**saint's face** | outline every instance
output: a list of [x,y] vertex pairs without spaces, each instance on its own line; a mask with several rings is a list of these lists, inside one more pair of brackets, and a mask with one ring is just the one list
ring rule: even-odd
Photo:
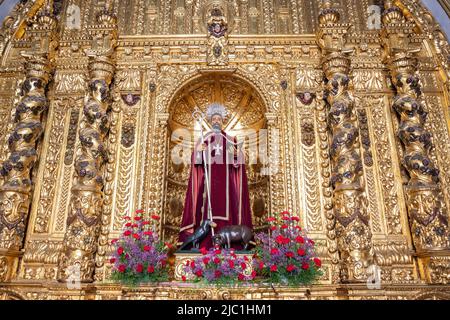
[[212,128],[216,130],[220,130],[222,129],[223,121],[222,117],[219,115],[213,115],[211,119],[211,124]]

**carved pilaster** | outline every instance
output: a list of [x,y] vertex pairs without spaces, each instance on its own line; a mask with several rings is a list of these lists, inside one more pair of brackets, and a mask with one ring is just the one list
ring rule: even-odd
[[111,9],[111,2],[107,1],[105,8],[97,14],[98,25],[91,26],[89,31],[92,37],[92,45],[90,50],[86,50],[86,54],[89,58],[89,71],[90,77],[87,96],[83,109],[79,132],[79,147],[75,159],[75,171],[74,184],[72,188],[63,249],[59,257],[58,266],[58,281],[64,281],[73,278],[73,273],[79,274],[81,282],[92,282],[95,268],[95,255],[101,222],[104,197],[104,178],[103,169],[109,158],[106,143],[110,127],[110,114],[111,108],[110,87],[115,71],[115,62],[113,56],[117,38],[117,21]]
[[26,43],[29,50],[21,53],[25,61],[25,80],[22,85],[19,103],[15,106],[14,125],[8,139],[8,152],[2,164],[0,171],[3,182],[0,188],[0,260],[2,265],[0,276],[0,281],[10,281],[15,275],[24,240],[28,219],[28,215],[33,187],[32,172],[38,158],[38,144],[44,130],[42,119],[48,107],[48,100],[46,90],[51,77],[53,56],[55,43],[55,30],[57,23],[52,11],[53,1],[47,1],[36,17],[32,24],[26,31],[25,38],[20,41],[22,45]]
[[338,247],[340,255],[340,281],[361,281],[367,278],[366,268],[370,266],[373,260],[372,237],[369,225],[369,214],[367,208],[367,200],[364,190],[362,158],[360,148],[358,124],[354,108],[354,100],[349,90],[350,54],[353,50],[346,48],[346,34],[351,25],[339,24],[340,14],[330,6],[332,4],[326,0],[319,16],[319,31],[317,37],[318,43],[322,50],[323,57],[322,64],[326,79],[324,98],[329,105],[328,116],[328,124],[331,137],[330,155],[332,170],[333,205],[336,224],[335,227]]
[[[414,245],[418,255],[421,274],[422,278],[431,283],[448,283],[448,279],[433,275],[445,273],[441,269],[443,265],[448,265],[448,256],[450,252],[450,234],[448,224],[448,215],[442,196],[442,191],[439,184],[439,171],[429,154],[432,146],[432,135],[425,127],[427,113],[419,100],[421,94],[420,81],[417,71],[418,62],[415,53],[420,51],[420,44],[415,44],[414,29],[415,25],[406,21],[401,9],[393,5],[391,1],[386,1],[383,16],[384,25],[381,35],[385,51],[385,61],[389,69],[392,82],[396,90],[396,95],[393,100],[392,108],[397,114],[399,118],[399,129],[397,134],[404,148],[402,162],[409,175],[409,180],[406,186],[407,204],[410,226]],[[446,268],[447,275],[450,267]]]

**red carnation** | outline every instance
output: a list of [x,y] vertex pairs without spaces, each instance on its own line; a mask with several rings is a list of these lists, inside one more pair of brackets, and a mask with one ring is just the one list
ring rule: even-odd
[[132,226],[133,228],[137,228],[139,226],[137,224],[133,224]]
[[165,260],[161,260],[161,265],[164,266],[166,265],[167,261]]
[[264,264],[265,263],[261,262],[259,264],[259,268],[261,271],[264,267]]
[[280,235],[275,238],[277,239],[275,239],[278,244],[283,244],[284,242],[284,237],[281,235]]
[[182,281],[184,281],[184,283],[187,279],[186,276],[183,275],[182,277]]
[[245,263],[241,263],[241,267],[244,271],[247,267],[247,264]]
[[244,261],[248,262],[249,260],[250,259],[246,256],[244,256]]
[[206,265],[209,263],[210,259],[209,257],[204,257],[203,259],[203,263]]
[[195,274],[199,277],[202,277],[203,273],[202,274],[202,270],[198,270]]
[[252,279],[254,279],[256,276],[256,272],[254,269],[251,274]]
[[143,226],[148,225],[151,223],[148,221],[143,221],[142,224]]
[[134,239],[139,240],[140,238],[141,237],[137,234],[133,234],[133,238],[136,238]]
[[288,227],[288,225],[285,225],[285,224],[281,226],[281,229],[287,229]]
[[318,258],[314,258],[314,262],[316,266],[320,268],[321,266],[321,260]]
[[228,261],[229,265],[230,268],[234,268],[235,264],[234,265],[234,261],[230,260]]
[[291,219],[287,216],[283,216],[282,219],[282,220],[286,221]]
[[126,220],[130,220],[131,218],[128,216],[126,216],[122,219]]
[[239,280],[242,281],[245,279],[245,278],[243,274],[239,274],[238,277]]
[[200,250],[200,252],[204,255],[206,255],[208,252],[208,250],[204,247],[203,246]]
[[220,249],[216,249],[214,252],[214,254],[218,255],[221,254],[221,250]]
[[292,258],[294,257],[294,253],[289,251],[289,253],[288,251],[285,255],[287,256],[285,257]]
[[135,217],[134,220],[137,221],[141,220],[142,218],[138,216],[139,217]]
[[119,239],[113,239],[111,242],[111,244],[115,244],[118,240]]
[[310,244],[314,245],[316,243],[311,239],[308,240]]
[[278,228],[275,226],[273,226],[270,228],[272,232],[273,231],[274,231]]
[[145,251],[150,251],[151,247],[147,245],[145,245],[143,249]]
[[195,261],[194,260],[190,262],[190,265],[193,270],[195,267]]
[[145,230],[144,235],[151,236],[153,233],[150,231],[146,231]]
[[215,273],[215,278],[219,278],[221,276],[222,272],[220,270],[216,270]]
[[283,244],[289,244],[290,242],[290,238],[286,237],[283,239]]
[[270,267],[270,271],[273,272],[277,272],[278,268],[277,265],[273,265]]
[[266,219],[268,223],[269,222],[273,222],[277,220],[273,217],[270,217]]
[[115,258],[111,258],[110,261],[111,264],[115,263],[116,259]]
[[303,271],[304,270],[308,270],[309,268],[309,264],[307,263],[303,263],[302,266]]
[[147,272],[150,273],[154,273],[155,269],[153,265],[149,265],[147,269]]
[[130,230],[126,230],[123,234],[124,236],[128,236],[131,235],[131,231]]
[[291,264],[287,266],[286,269],[288,272],[291,272],[295,270],[295,266]]
[[138,264],[136,268],[136,270],[138,273],[142,273],[143,271],[143,265],[142,264]]
[[167,242],[165,242],[165,246],[169,249],[172,249],[173,247],[173,245],[171,243]]
[[295,240],[296,240],[297,243],[299,243],[303,244],[304,242],[304,238],[300,236],[297,236]]
[[298,255],[303,256],[305,255],[305,250],[300,248],[297,250]]
[[126,266],[122,264],[121,264],[118,269],[120,271],[118,272],[124,273],[126,269]]
[[145,211],[141,209],[137,210],[136,211],[137,214],[141,214]]
[[219,264],[220,263],[220,259],[216,257],[213,259],[213,261],[215,264]]
[[275,255],[279,253],[279,250],[276,248],[272,248],[271,251],[271,255]]
[[150,217],[154,220],[158,220],[161,218],[157,215],[153,215]]
[[132,225],[131,222],[129,222],[125,224],[126,227],[130,227]]
[[283,211],[282,213],[281,211],[281,215],[289,215],[291,214],[287,211]]
[[292,216],[291,219],[293,221],[299,222],[300,221],[299,217],[295,216]]
[[122,255],[124,250],[123,247],[119,247],[117,250],[117,253],[120,255]]

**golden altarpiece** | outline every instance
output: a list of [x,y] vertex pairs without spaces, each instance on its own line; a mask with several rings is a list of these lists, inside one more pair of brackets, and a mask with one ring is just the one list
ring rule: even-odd
[[[401,299],[450,298],[450,236],[448,223],[450,206],[449,65],[450,45],[432,16],[417,0],[386,1],[356,0],[317,1],[313,0],[78,0],[56,1],[21,1],[4,21],[0,34],[0,166],[0,297],[7,299],[158,299],[170,298],[303,299]],[[310,287],[292,288],[255,286],[235,288],[199,287],[175,281],[154,286],[126,287],[110,281],[110,241],[120,233],[124,215],[139,209],[162,215],[159,232],[167,241],[173,241],[178,233],[189,167],[169,161],[179,142],[175,129],[193,131],[192,110],[197,107],[203,110],[212,102],[222,102],[232,113],[226,128],[235,135],[248,129],[266,129],[268,143],[267,162],[249,165],[249,185],[254,225],[261,228],[268,214],[288,210],[299,215],[304,226],[315,240],[319,256],[324,260],[324,274],[319,283]],[[75,264],[80,265],[81,289],[71,289],[66,282],[68,267]],[[370,286],[379,269],[381,280],[378,285]],[[271,175],[260,175],[262,168],[270,169]]]

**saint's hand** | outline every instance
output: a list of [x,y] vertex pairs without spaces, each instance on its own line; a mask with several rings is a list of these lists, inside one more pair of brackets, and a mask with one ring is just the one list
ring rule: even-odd
[[206,145],[204,142],[203,144],[199,145],[197,149],[198,152],[205,151],[207,146]]

